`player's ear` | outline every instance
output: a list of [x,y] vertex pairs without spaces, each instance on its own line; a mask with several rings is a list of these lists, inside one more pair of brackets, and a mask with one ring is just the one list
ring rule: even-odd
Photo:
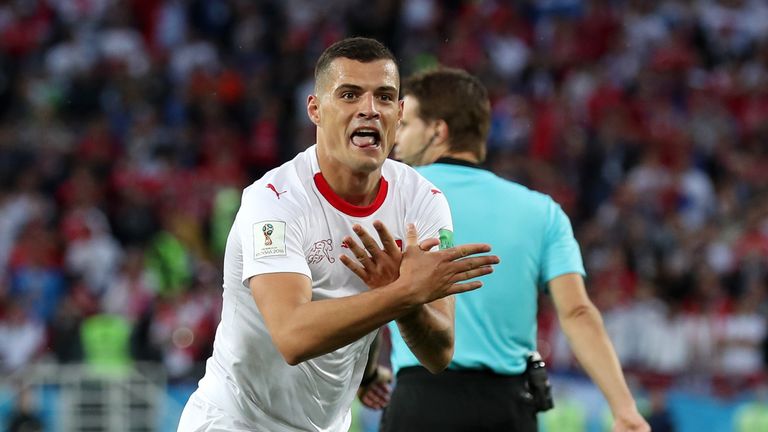
[[319,105],[319,101],[317,95],[309,95],[307,99],[307,113],[309,118],[314,124],[319,126],[320,118]]

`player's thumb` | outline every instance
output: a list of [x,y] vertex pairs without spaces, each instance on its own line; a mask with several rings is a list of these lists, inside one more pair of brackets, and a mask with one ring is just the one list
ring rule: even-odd
[[421,250],[426,252],[432,250],[435,246],[439,246],[440,244],[440,240],[436,238],[428,238],[430,239],[423,240],[419,245],[419,246]]
[[409,222],[407,226],[406,239],[406,249],[413,247],[414,248],[418,248],[418,235],[415,224]]

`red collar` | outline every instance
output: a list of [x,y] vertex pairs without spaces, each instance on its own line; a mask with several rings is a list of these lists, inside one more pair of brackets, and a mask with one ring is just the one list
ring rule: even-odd
[[330,186],[320,171],[314,175],[314,182],[318,190],[325,199],[336,209],[350,216],[357,217],[368,217],[381,207],[386,198],[388,190],[388,183],[382,175],[380,180],[378,194],[372,203],[367,206],[357,206],[349,203],[335,193]]

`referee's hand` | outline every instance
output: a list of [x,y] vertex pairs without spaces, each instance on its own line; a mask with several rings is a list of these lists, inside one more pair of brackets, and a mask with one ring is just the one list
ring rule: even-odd
[[633,413],[618,416],[615,418],[614,425],[612,432],[650,432],[651,428],[643,417],[635,410]]

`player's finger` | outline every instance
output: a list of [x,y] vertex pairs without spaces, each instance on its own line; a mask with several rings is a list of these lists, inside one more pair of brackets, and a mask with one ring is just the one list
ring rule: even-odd
[[342,263],[362,280],[366,280],[367,276],[367,273],[364,267],[360,264],[356,262],[351,258],[343,254],[339,256]]
[[472,244],[465,244],[446,249],[442,251],[448,261],[453,261],[467,256],[476,254],[481,253],[490,252],[491,248],[490,245],[481,243],[474,243]]
[[385,385],[379,384],[381,383],[376,383],[367,391],[366,395],[372,403],[380,407],[383,407],[387,405],[389,401],[389,394],[388,390]]
[[387,401],[388,396],[387,392],[382,390],[382,385],[378,384],[373,384],[370,388],[366,393],[370,398],[379,402],[379,403],[383,403]]
[[440,240],[436,238],[428,238],[430,239],[423,240],[419,245],[420,249],[423,251],[429,251],[440,244]]
[[361,402],[370,409],[376,410],[380,410],[387,406],[388,402],[383,401],[379,399],[366,394]]
[[383,383],[376,383],[371,390],[372,393],[383,402],[387,402],[389,398],[389,389],[387,385]]
[[381,409],[387,406],[388,405],[388,401],[377,397],[372,397],[371,401],[371,405],[375,407],[375,409]]
[[498,264],[500,261],[499,257],[494,255],[483,255],[481,256],[475,256],[456,260],[447,264],[452,271],[458,272],[471,270],[483,266],[488,266]]
[[459,294],[462,293],[474,290],[479,288],[483,285],[481,281],[472,281],[470,282],[453,284],[449,289],[447,295]]
[[463,281],[477,277],[483,276],[489,274],[493,272],[493,268],[490,266],[484,266],[471,270],[457,273],[451,278],[451,282],[454,283]]
[[358,224],[353,225],[353,230],[360,239],[368,253],[374,260],[382,254],[381,248],[379,246],[373,238],[363,227]]
[[393,256],[399,255],[401,251],[392,235],[383,223],[383,222],[377,220],[373,222],[374,229],[375,228],[384,248],[388,255]]
[[376,410],[379,409],[379,408],[374,398],[373,399],[369,393],[370,392],[365,392],[364,394],[360,396],[360,402],[365,406],[370,409]]
[[374,384],[371,384],[366,387],[359,390],[359,397],[361,401],[370,406],[376,405],[381,398],[374,390],[375,386]]
[[367,260],[370,260],[370,257],[364,248],[350,237],[348,236],[343,240],[356,259],[365,267]]
[[367,408],[373,410],[377,410],[381,409],[376,403],[375,401],[371,400],[368,396],[364,396],[361,400],[361,403]]

